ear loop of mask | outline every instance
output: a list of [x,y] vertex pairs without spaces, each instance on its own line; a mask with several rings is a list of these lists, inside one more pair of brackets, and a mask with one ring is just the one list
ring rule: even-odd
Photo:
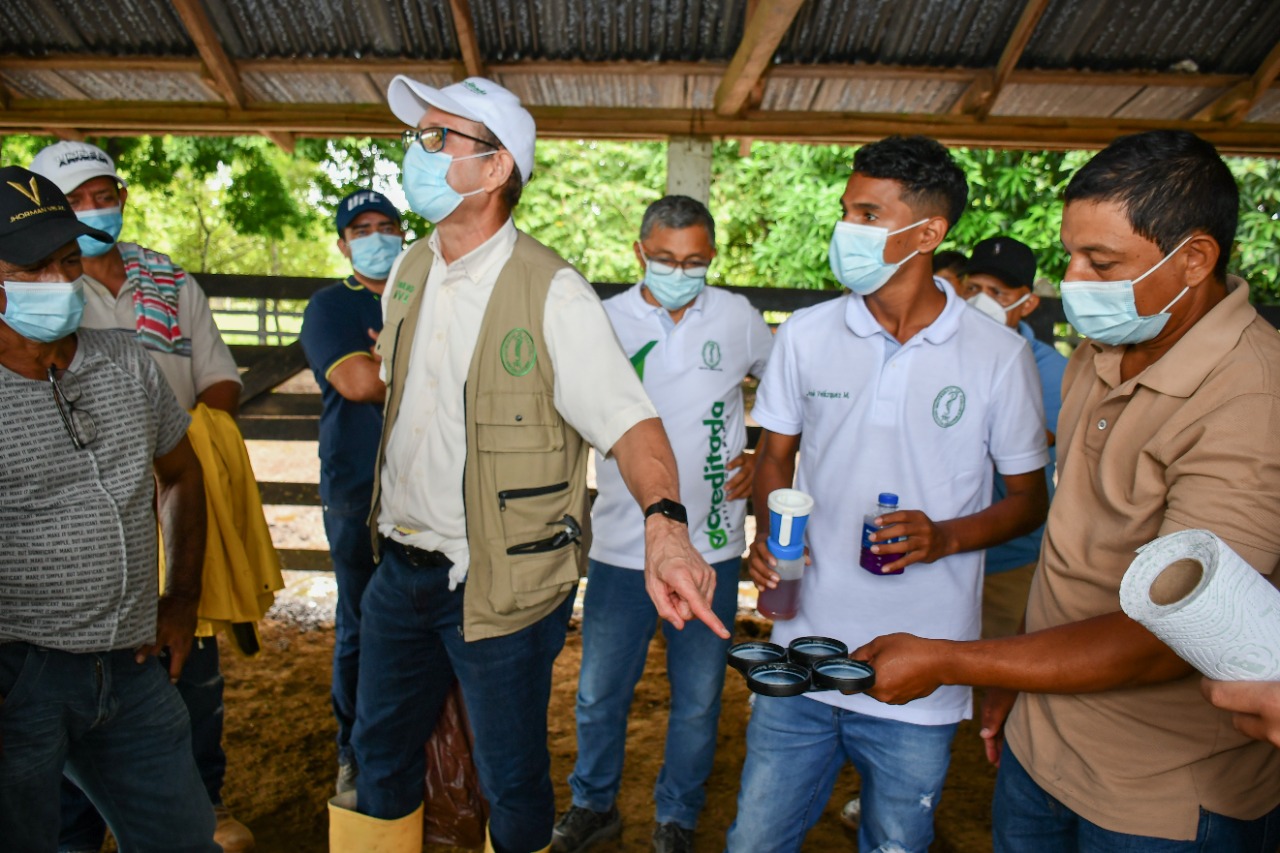
[[[1137,279],[1131,283],[1135,285],[1147,277],[1158,269],[1173,256],[1196,235],[1193,234],[1188,236],[1182,241],[1158,263]],[[1164,314],[1186,294],[1189,289],[1189,284],[1182,289],[1179,294],[1162,309],[1156,314]]]

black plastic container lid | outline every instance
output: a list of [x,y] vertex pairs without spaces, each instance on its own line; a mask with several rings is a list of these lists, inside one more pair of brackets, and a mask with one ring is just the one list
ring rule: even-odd
[[758,664],[750,668],[745,674],[749,688],[754,692],[762,695],[774,697],[784,697],[800,695],[808,691],[811,685],[810,671],[803,666],[792,663],[780,662]]
[[852,660],[845,657],[833,657],[815,662],[812,667],[812,681],[815,688],[821,689],[836,690],[846,695],[862,692],[874,686],[875,674],[871,666],[864,662]]
[[744,674],[750,668],[761,663],[772,663],[785,661],[787,652],[782,646],[773,643],[762,641],[746,641],[731,646],[728,652],[728,664]]
[[797,638],[790,643],[787,652],[787,656],[790,661],[803,666],[810,667],[817,661],[832,657],[847,657],[849,650],[846,644],[834,638],[815,636]]

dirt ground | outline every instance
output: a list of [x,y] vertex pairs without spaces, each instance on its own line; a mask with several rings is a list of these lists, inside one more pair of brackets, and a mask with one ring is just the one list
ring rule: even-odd
[[[230,764],[223,798],[234,813],[254,830],[261,853],[320,853],[327,850],[326,798],[330,795],[335,773],[334,726],[328,696],[333,629],[304,630],[285,622],[268,621],[261,624],[265,650],[256,659],[242,659],[223,646],[223,665],[227,682],[225,745]],[[601,850],[648,851],[653,823],[652,790],[661,762],[668,699],[661,637],[652,643],[645,677],[637,690],[628,733],[628,754],[619,806],[626,826],[620,842]],[[983,757],[975,723],[961,725],[946,786],[937,813],[937,838],[931,850],[949,853],[975,853],[991,849],[989,806],[995,774]],[[720,851],[736,810],[736,794],[744,753],[749,691],[737,673],[728,670],[716,761],[709,783],[709,797],[696,837],[697,851]],[[574,700],[582,639],[575,622],[557,664],[550,711],[551,729],[549,736],[558,809],[569,804],[567,780],[575,755]],[[824,814],[803,845],[806,852],[856,850],[856,842],[838,822],[839,807],[857,791],[857,774],[847,767]],[[767,624],[740,618],[736,633],[742,639],[767,633]],[[428,846],[424,850],[440,853],[448,848]]]

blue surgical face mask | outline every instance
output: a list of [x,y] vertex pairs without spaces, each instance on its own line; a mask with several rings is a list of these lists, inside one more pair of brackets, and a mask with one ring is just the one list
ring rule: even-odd
[[1185,286],[1180,293],[1158,313],[1143,317],[1137,311],[1134,286],[1160,267],[1182,248],[1192,237],[1188,236],[1165,257],[1137,279],[1114,281],[1062,281],[1061,294],[1064,310],[1068,320],[1079,333],[1098,342],[1115,346],[1140,343],[1152,340],[1162,331],[1170,318],[1168,311],[1190,288]]
[[854,293],[865,296],[875,292],[886,283],[903,264],[919,252],[914,251],[899,262],[891,263],[884,259],[884,250],[889,236],[906,231],[926,222],[927,218],[892,232],[886,228],[840,221],[836,223],[829,249],[829,260],[832,271],[839,282]]
[[77,218],[86,225],[109,234],[113,241],[105,243],[84,234],[76,239],[84,257],[98,257],[109,251],[118,239],[122,229],[123,221],[121,205],[116,207],[76,211]]
[[356,272],[373,280],[385,280],[396,258],[401,251],[403,244],[403,237],[379,232],[374,233],[350,240],[347,244],[351,254],[351,263]]
[[403,164],[403,181],[405,194],[410,208],[433,224],[437,224],[450,215],[465,198],[483,192],[482,188],[466,193],[459,193],[447,183],[447,174],[453,162],[493,155],[496,150],[456,158],[443,152],[428,153],[415,143],[408,149]]
[[78,279],[72,282],[27,282],[5,281],[0,287],[4,289],[7,303],[0,319],[21,336],[37,342],[48,343],[59,340],[75,332],[80,326],[85,304],[82,281]]
[[704,266],[686,269],[645,257],[646,268],[643,281],[644,285],[663,307],[672,311],[677,310],[691,303],[704,288],[708,268]]

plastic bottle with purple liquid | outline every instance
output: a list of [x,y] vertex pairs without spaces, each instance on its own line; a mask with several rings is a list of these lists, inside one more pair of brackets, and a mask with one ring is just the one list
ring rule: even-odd
[[770,532],[766,545],[778,563],[774,568],[780,579],[775,588],[762,590],[758,599],[758,609],[761,614],[776,621],[791,619],[798,613],[799,589],[804,569],[804,554],[803,533],[814,504],[812,497],[795,489],[778,489],[770,493],[768,500],[770,515]]
[[887,492],[878,494],[878,502],[864,517],[859,564],[862,568],[876,575],[895,575],[903,573],[904,569],[900,568],[887,572],[884,567],[901,558],[902,554],[877,554],[871,551],[872,544],[883,545],[899,541],[904,537],[872,543],[869,537],[879,529],[874,521],[883,515],[897,511],[899,500],[896,494]]

